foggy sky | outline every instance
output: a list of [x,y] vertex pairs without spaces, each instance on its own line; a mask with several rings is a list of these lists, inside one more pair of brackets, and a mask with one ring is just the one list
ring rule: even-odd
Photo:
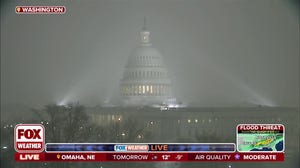
[[[247,104],[258,104],[274,106],[298,106],[299,100],[299,19],[298,10],[293,1],[269,0],[192,0],[188,1],[178,0],[142,0],[119,0],[105,1],[101,0],[73,1],[62,0],[58,1],[6,1],[5,6],[1,8],[1,104],[12,103],[19,103],[34,106],[39,106],[67,99],[81,102],[88,105],[95,105],[104,101],[113,101],[118,94],[118,87],[127,59],[138,44],[139,34],[143,25],[143,17],[147,18],[151,41],[154,47],[161,52],[173,83],[175,95],[184,102],[196,104],[200,106],[217,106]],[[16,5],[65,5],[67,10],[65,15],[17,15],[14,11]]]

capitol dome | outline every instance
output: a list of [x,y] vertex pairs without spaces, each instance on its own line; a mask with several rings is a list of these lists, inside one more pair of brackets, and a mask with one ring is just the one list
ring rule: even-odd
[[154,48],[150,46],[140,46],[136,48],[133,53],[129,58],[128,60],[127,67],[139,66],[139,67],[143,66],[146,67],[160,67],[164,66],[163,60],[162,56],[160,52]]
[[149,105],[162,104],[167,102],[171,95],[171,81],[168,76],[167,69],[164,63],[163,58],[160,52],[154,48],[150,42],[150,32],[146,30],[145,25],[143,30],[140,34],[140,42],[139,46],[135,48],[131,55],[129,57],[126,65],[124,69],[123,77],[120,82],[120,94],[122,98],[124,105],[134,105],[132,106]]

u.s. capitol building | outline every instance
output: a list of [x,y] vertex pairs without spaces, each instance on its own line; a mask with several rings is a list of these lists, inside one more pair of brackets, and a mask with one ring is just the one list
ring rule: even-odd
[[172,91],[172,87],[170,78],[168,76],[167,69],[163,61],[163,58],[160,52],[153,47],[150,41],[150,32],[146,28],[146,24],[144,20],[144,25],[143,29],[140,33],[140,40],[139,45],[134,50],[131,56],[129,56],[128,61],[125,67],[123,77],[120,82],[120,93],[123,105],[128,106],[140,106],[160,104],[166,104],[171,101]]

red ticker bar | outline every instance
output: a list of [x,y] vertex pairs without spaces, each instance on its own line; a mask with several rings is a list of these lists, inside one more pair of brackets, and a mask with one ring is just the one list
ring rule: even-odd
[[224,162],[279,162],[284,161],[284,153],[175,153],[151,153],[147,152],[143,153],[115,153],[109,152],[111,153],[15,153],[15,160],[21,162],[32,162],[36,161],[43,162],[100,162],[98,161],[105,162],[175,162]]

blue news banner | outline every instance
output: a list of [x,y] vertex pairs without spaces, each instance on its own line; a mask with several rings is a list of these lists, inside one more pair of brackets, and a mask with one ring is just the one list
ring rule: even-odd
[[208,144],[204,143],[192,144],[106,144],[84,143],[78,143],[74,144],[66,143],[46,143],[46,152],[131,152],[129,151],[138,152],[138,151],[145,152],[235,152],[236,148],[234,143],[225,143],[217,144],[212,143]]

